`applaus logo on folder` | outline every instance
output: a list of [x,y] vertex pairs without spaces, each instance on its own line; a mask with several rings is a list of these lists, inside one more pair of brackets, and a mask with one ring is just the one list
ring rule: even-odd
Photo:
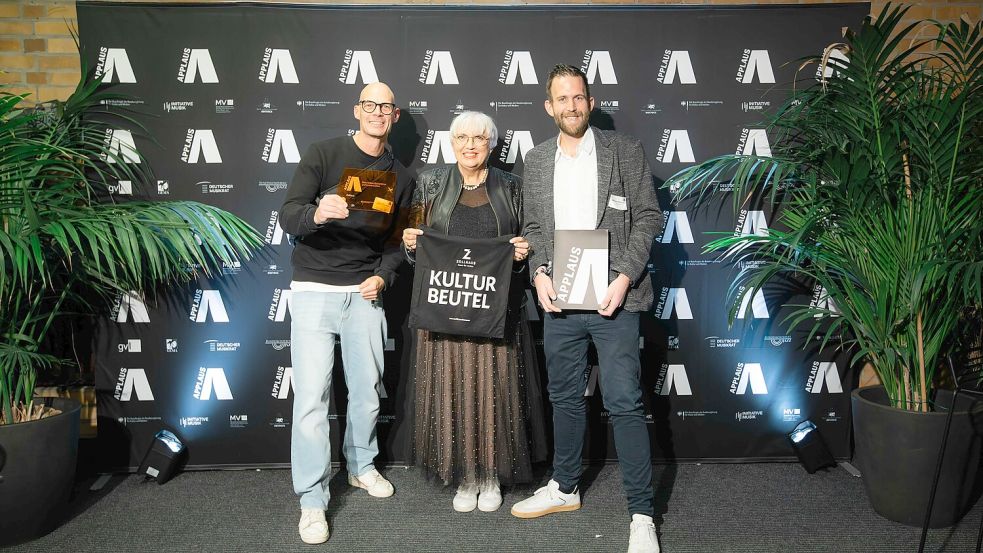
[[597,230],[556,230],[554,234],[554,253],[552,277],[554,289],[558,298],[553,302],[557,307],[567,310],[597,310],[607,291],[609,270],[609,238],[607,229]]

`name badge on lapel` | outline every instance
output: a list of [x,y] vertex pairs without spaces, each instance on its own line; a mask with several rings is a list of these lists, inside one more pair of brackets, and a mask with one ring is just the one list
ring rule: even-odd
[[627,210],[627,202],[625,197],[612,194],[609,199],[608,207],[619,210],[623,211]]

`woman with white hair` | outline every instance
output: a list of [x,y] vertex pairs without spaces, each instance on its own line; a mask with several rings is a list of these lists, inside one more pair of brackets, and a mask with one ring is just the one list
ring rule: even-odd
[[[524,300],[528,277],[525,261],[529,252],[529,244],[521,235],[521,181],[517,176],[488,165],[488,159],[497,142],[497,129],[491,117],[479,112],[463,112],[451,122],[450,133],[457,164],[428,169],[418,177],[411,210],[411,226],[425,225],[450,235],[479,239],[512,235],[514,267],[504,339],[493,339],[443,334],[421,329],[417,331],[415,401],[416,409],[414,462],[445,483],[459,485],[452,506],[457,511],[494,511],[502,504],[501,485],[532,481],[531,462],[545,458],[544,428],[535,352],[525,318]],[[413,263],[420,228],[407,228],[403,234],[403,247]]]

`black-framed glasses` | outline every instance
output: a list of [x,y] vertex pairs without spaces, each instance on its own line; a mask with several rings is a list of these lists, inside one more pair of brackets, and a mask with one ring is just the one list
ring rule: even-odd
[[358,103],[365,113],[373,113],[378,107],[383,115],[387,115],[392,114],[396,106],[392,103],[380,103],[370,100],[360,100]]

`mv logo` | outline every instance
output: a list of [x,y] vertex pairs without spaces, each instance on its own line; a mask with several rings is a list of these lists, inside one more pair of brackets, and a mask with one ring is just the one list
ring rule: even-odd
[[736,153],[739,155],[743,155],[763,157],[771,157],[772,154],[768,137],[765,129],[743,129]]
[[282,245],[284,233],[278,222],[278,211],[271,211],[271,212],[265,238],[266,243],[272,245]]
[[195,293],[190,312],[189,319],[197,323],[206,322],[210,314],[213,322],[220,323],[229,323],[229,318],[221,294],[219,290],[206,290],[198,289]]
[[345,84],[355,84],[359,75],[361,75],[362,84],[368,84],[378,82],[377,74],[370,51],[360,51],[346,50],[342,67],[339,73],[339,81]]
[[671,211],[665,219],[665,227],[659,241],[665,245],[672,242],[674,236],[678,238],[678,243],[694,243],[694,240],[688,216],[686,211]]
[[813,362],[809,377],[806,386],[806,391],[813,394],[817,394],[822,393],[824,382],[828,393],[843,393],[842,386],[836,363],[834,362]]
[[507,50],[499,78],[499,82],[503,84],[510,85],[516,84],[517,78],[524,84],[538,84],[538,80],[531,56],[531,52],[527,51],[517,51]]
[[672,163],[674,159],[678,157],[678,162],[685,163],[695,163],[695,158],[687,130],[682,130],[664,129],[658,151],[658,158],[661,163]]
[[275,83],[278,73],[282,82],[286,84],[298,84],[299,82],[289,49],[283,49],[265,48],[259,74],[259,80],[266,83]]
[[[564,271],[555,285],[557,297],[560,301],[570,304],[581,304],[588,303],[587,297],[590,283],[593,284],[593,298],[589,301],[599,303],[603,301],[607,288],[608,262],[608,249],[580,248],[576,247],[571,249]],[[576,250],[580,250],[578,257]]]
[[823,311],[818,313],[814,314],[814,318],[821,318],[825,316],[839,316],[839,310],[834,301],[829,295],[828,291],[821,285],[817,284],[814,290],[813,296],[810,302],[810,307]]
[[677,320],[692,320],[693,316],[687,293],[685,288],[673,288],[663,287],[660,296],[659,304],[656,311],[656,315],[663,320],[669,320],[675,310]]
[[223,368],[209,368],[201,367],[198,372],[193,395],[195,399],[205,401],[211,399],[213,392],[216,400],[234,400],[233,396]]
[[263,161],[270,163],[278,163],[282,154],[284,163],[299,163],[301,158],[292,130],[286,129],[268,129],[262,156]]
[[181,160],[186,163],[198,163],[200,157],[203,158],[205,163],[222,163],[222,159],[212,130],[206,129],[188,129],[186,135],[185,144],[182,151]]
[[617,78],[615,72],[609,51],[598,51],[586,50],[583,59],[581,70],[586,74],[589,84],[594,84],[596,77],[600,77],[600,84],[618,84]]
[[776,83],[770,59],[768,50],[757,50],[745,49],[742,54],[741,61],[738,72],[735,79],[742,84],[748,84],[753,82],[756,75],[759,83]]
[[459,83],[452,57],[450,51],[437,51],[427,50],[424,57],[424,62],[419,75],[419,82],[425,84],[435,84],[439,75],[442,84],[449,85],[455,85]]
[[136,368],[133,369],[121,368],[118,377],[114,392],[114,398],[119,401],[124,402],[131,401],[134,397],[138,401],[153,401],[154,397],[144,369]]
[[272,389],[271,396],[276,399],[281,400],[285,400],[289,398],[290,391],[293,387],[293,372],[292,367],[283,367],[281,366],[277,368]]
[[453,150],[449,131],[428,131],[428,137],[425,143],[422,159],[428,164],[436,164],[439,155],[444,163],[449,164],[457,163]]
[[503,146],[500,157],[501,162],[512,164],[516,162],[517,158],[521,156],[523,161],[526,154],[535,146],[530,131],[522,131],[508,130],[503,138]]
[[131,131],[122,129],[107,129],[104,141],[109,150],[101,155],[102,159],[108,163],[141,163],[140,156],[136,148],[134,140]]
[[199,49],[185,48],[182,53],[181,62],[178,73],[177,80],[183,83],[194,83],[199,75],[202,83],[218,83],[219,81],[208,49]]
[[113,317],[117,323],[126,323],[131,316],[134,323],[149,323],[150,321],[148,310],[142,295],[136,291],[128,291],[118,296],[113,312]]
[[677,396],[689,396],[693,395],[684,364],[667,364],[662,365],[655,389],[656,393],[663,396],[670,395],[674,388]]
[[680,84],[697,84],[689,52],[685,50],[675,51],[665,49],[658,74],[658,81],[662,84],[673,84],[678,75]]
[[268,320],[275,322],[284,322],[288,314],[292,314],[291,306],[292,304],[292,290],[288,289],[278,289],[274,289],[273,295],[268,313]]
[[123,48],[114,48],[100,47],[97,64],[95,70],[95,77],[105,83],[113,82],[114,78],[118,83],[136,83],[137,81],[133,72],[126,50]]
[[736,234],[740,236],[747,236],[752,235],[763,236],[767,236],[768,232],[768,225],[764,211],[756,210],[742,210],[738,220],[738,224],[736,230]]
[[752,290],[748,290],[743,294],[741,304],[737,314],[737,318],[742,319],[746,318],[747,313],[750,307],[753,318],[758,319],[765,319],[770,318],[766,301],[762,289],[758,289],[752,294]]
[[763,395],[768,394],[767,386],[765,381],[760,363],[738,363],[736,371],[731,383],[730,392],[737,395],[741,395],[745,394],[749,386],[753,395]]

